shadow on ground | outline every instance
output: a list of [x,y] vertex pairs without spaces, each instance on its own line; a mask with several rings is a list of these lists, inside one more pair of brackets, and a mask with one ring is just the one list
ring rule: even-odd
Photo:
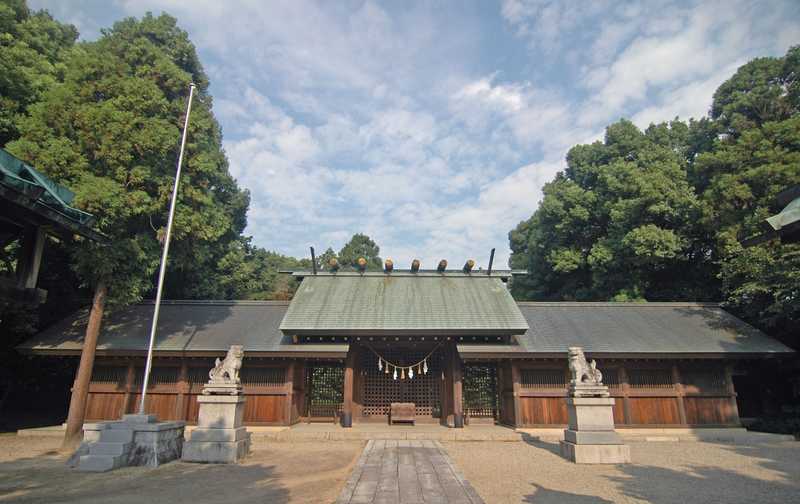
[[523,440],[527,445],[536,449],[528,455],[550,465],[562,465],[560,479],[564,478],[573,482],[565,488],[563,482],[555,489],[546,484],[541,475],[528,483],[533,491],[520,499],[526,503],[551,503],[580,504],[636,501],[683,504],[701,502],[750,503],[776,503],[800,502],[800,460],[798,456],[798,443],[788,442],[742,445],[703,443],[682,443],[666,445],[655,443],[632,444],[634,463],[621,465],[579,466],[554,459],[553,455],[560,457],[558,443],[546,442],[529,436]]
[[173,462],[157,468],[132,467],[102,474],[84,473],[66,467],[63,458],[51,455],[0,463],[0,501],[6,500],[16,502],[69,502],[118,504],[152,502],[200,503],[209,501],[231,503],[267,502],[280,504],[289,502],[289,493],[279,482],[273,466],[257,464],[251,465],[207,465]]
[[0,502],[45,503],[133,504],[169,502],[199,504],[209,502],[230,504],[249,503],[321,503],[334,501],[363,448],[363,442],[309,443],[255,443],[252,453],[238,465],[212,465],[172,462],[156,468],[128,467],[105,473],[84,473],[65,466],[65,459],[53,451],[60,445],[60,439],[51,437],[0,435]]

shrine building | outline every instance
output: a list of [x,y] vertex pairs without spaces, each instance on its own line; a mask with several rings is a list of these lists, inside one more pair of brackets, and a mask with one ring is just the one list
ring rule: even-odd
[[[442,423],[456,428],[485,422],[530,427],[561,426],[567,423],[567,347],[583,346],[588,359],[595,359],[615,401],[614,416],[617,427],[738,426],[747,406],[737,395],[737,384],[748,383],[751,366],[770,358],[779,362],[793,351],[712,303],[662,302],[638,303],[578,302],[515,302],[507,289],[516,271],[474,271],[466,266],[463,270],[418,270],[291,272],[301,282],[292,301],[165,301],[162,306],[146,408],[161,420],[197,421],[197,400],[215,358],[224,356],[231,344],[244,345],[245,355],[241,377],[246,398],[245,423],[251,425],[289,425],[299,422],[338,422],[346,427],[365,422],[388,423],[392,404],[413,402],[411,415],[415,423]],[[116,419],[137,407],[154,304],[144,303],[109,311],[102,324],[86,414],[87,420]],[[25,353],[77,359],[80,355],[88,311],[78,312],[17,347]]]

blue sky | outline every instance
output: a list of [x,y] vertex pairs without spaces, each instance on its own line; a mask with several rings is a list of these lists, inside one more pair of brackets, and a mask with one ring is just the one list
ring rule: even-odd
[[354,232],[368,233],[401,268],[417,257],[431,268],[441,257],[458,266],[469,257],[485,267],[491,247],[496,247],[500,265],[509,259],[507,232],[537,209],[542,186],[562,168],[569,147],[601,138],[606,125],[625,116],[643,128],[652,122],[706,115],[714,89],[744,63],[755,56],[782,55],[792,45],[800,44],[800,1],[640,2],[506,0],[502,1],[357,2],[172,0],[89,1],[29,0],[33,8],[47,8],[57,19],[77,25],[85,41],[98,37],[99,30],[126,16],[168,12],[189,32],[210,78],[215,112],[221,124],[231,172],[252,194],[248,231],[258,245],[290,255],[307,256],[308,246],[339,249]]

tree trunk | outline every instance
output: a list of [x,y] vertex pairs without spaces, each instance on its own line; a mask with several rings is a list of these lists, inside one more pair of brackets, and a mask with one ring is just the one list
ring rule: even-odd
[[79,365],[73,385],[66,428],[65,436],[60,451],[70,453],[77,449],[82,440],[82,429],[84,421],[89,388],[95,356],[96,347],[104,310],[107,292],[107,287],[104,281],[100,280],[95,289],[92,306],[85,334],[84,342]]

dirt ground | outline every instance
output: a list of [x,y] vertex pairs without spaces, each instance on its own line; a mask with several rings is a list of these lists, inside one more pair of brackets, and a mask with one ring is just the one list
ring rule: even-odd
[[592,503],[726,503],[800,503],[800,442],[786,441],[760,444],[742,445],[689,442],[631,443],[632,464],[615,466],[577,465],[567,462],[558,455],[558,444],[541,442],[442,442],[455,464],[487,503],[585,504]]
[[19,437],[15,435],[0,435],[0,502],[141,504],[149,502],[200,503],[330,503],[335,501],[365,443],[360,441],[316,443],[260,443],[255,445],[253,452],[242,464],[235,466],[193,464],[174,462],[155,469],[143,468],[125,468],[107,473],[83,473],[67,467],[55,451],[61,442],[59,437]]

